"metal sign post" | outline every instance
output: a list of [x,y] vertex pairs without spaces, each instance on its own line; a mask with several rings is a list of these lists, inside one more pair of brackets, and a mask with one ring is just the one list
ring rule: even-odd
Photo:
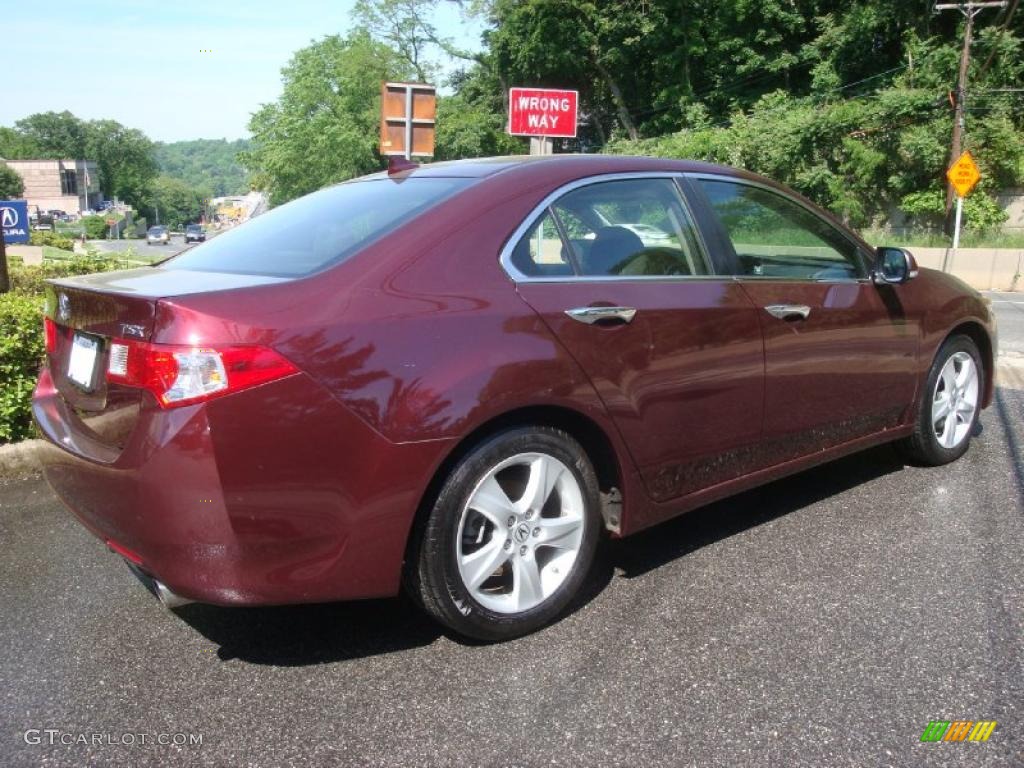
[[534,156],[553,155],[553,140],[551,137],[543,136],[538,137],[530,136],[530,155]]
[[957,195],[954,230],[952,248],[952,255],[948,250],[943,265],[943,272],[947,271],[952,266],[951,261],[955,261],[958,249],[962,224],[962,215],[964,198],[972,191],[981,178],[980,170],[969,151],[964,151],[947,171],[947,179]]
[[964,197],[960,195],[957,195],[954,236],[953,239],[953,251],[956,252],[959,247],[959,243],[962,221],[962,212]]

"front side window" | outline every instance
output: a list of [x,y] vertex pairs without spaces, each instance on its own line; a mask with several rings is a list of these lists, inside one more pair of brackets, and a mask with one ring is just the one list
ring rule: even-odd
[[730,181],[699,179],[699,184],[732,244],[738,260],[736,275],[745,276],[792,279],[829,280],[862,278],[864,274],[856,245],[825,221],[794,201],[763,188]]
[[512,252],[511,261],[518,271],[529,277],[649,277],[707,275],[708,270],[692,224],[673,181],[667,177],[599,182],[572,190],[557,200],[522,237]]

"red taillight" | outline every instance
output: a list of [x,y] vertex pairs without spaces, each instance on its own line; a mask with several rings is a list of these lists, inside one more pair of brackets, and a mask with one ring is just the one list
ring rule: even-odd
[[54,353],[56,350],[57,330],[56,325],[52,319],[48,317],[44,317],[44,324],[45,346],[46,352],[50,354]]
[[156,344],[118,339],[110,343],[107,381],[147,389],[153,393],[161,406],[166,408],[195,403],[255,386],[296,373],[298,368],[269,348],[257,346],[196,347]]

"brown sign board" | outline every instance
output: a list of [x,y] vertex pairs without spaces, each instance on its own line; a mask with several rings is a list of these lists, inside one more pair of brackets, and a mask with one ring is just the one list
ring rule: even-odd
[[380,152],[383,156],[395,155],[408,157],[417,156],[433,156],[434,150],[436,107],[436,86],[419,83],[395,83],[387,82],[382,84],[381,107]]

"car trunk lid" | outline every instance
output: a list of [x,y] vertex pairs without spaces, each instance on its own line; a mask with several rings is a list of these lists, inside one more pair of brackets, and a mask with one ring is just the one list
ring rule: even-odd
[[160,300],[174,296],[228,290],[282,281],[272,277],[151,268],[142,268],[48,281],[46,292],[45,318],[51,324],[47,362],[56,390],[91,436],[114,448],[121,447],[133,428],[144,398],[148,396],[144,390],[106,381],[113,340],[151,341],[158,330]]

